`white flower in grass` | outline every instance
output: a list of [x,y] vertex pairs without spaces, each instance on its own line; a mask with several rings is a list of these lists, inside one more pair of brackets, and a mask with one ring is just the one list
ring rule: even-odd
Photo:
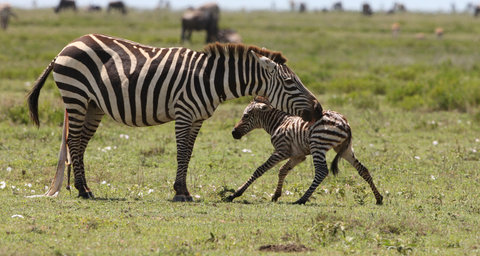
[[138,195],[139,197],[143,197],[143,192],[139,192]]
[[107,182],[105,180],[100,183],[102,184],[107,184]]
[[129,139],[129,135],[124,134],[120,134],[120,138],[122,138],[128,140]]
[[6,168],[6,170],[7,172],[11,172],[12,170],[12,166],[11,168],[10,166]]
[[35,190],[31,190],[31,193],[35,193]]
[[477,151],[474,147],[472,150],[473,153],[476,153]]
[[250,149],[245,149],[247,148],[243,149],[242,148],[242,152],[246,153],[250,153],[253,151]]
[[149,189],[147,193],[150,194],[154,192],[154,189]]
[[44,189],[46,191],[50,188],[47,186],[45,186]]
[[325,188],[324,191],[327,195],[329,192],[329,190]]
[[5,181],[1,181],[0,184],[0,189],[5,189],[6,185],[6,182]]
[[26,183],[25,186],[30,187],[32,187],[32,184],[30,183]]
[[287,195],[293,195],[293,192],[286,190],[285,193]]
[[415,159],[419,160],[422,159],[418,156],[414,156]]
[[194,197],[198,199],[200,198],[200,195],[195,195]]
[[431,180],[436,180],[437,178],[433,175],[430,176]]
[[435,140],[431,143],[434,145],[438,145],[438,141]]
[[24,218],[24,216],[17,214],[15,214],[10,217],[12,218]]
[[480,142],[480,139],[478,138],[476,138],[475,141],[475,142],[479,143],[477,142]]

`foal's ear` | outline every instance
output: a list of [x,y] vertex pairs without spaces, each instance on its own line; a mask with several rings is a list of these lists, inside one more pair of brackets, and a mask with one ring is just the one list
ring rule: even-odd
[[257,96],[254,98],[254,102],[268,104],[266,105],[271,105],[271,104],[268,99],[267,97],[263,96]]
[[277,64],[272,60],[267,57],[264,56],[257,53],[252,50],[250,50],[250,52],[263,68],[267,69],[268,72],[271,73],[274,71],[277,66]]

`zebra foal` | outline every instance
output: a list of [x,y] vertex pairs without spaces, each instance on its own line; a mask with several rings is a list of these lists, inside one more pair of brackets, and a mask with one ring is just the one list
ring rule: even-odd
[[177,147],[177,171],[174,185],[175,195],[172,201],[193,201],[186,187],[187,170],[196,138],[203,122],[210,117],[221,102],[248,95],[259,95],[268,97],[274,106],[291,114],[300,116],[307,121],[320,118],[323,110],[315,97],[302,83],[293,71],[285,64],[286,58],[280,53],[241,44],[210,44],[202,51],[194,51],[183,47],[167,48],[156,48],[127,40],[99,34],[88,34],[69,43],[50,63],[35,83],[28,97],[30,115],[35,124],[39,126],[38,111],[39,93],[51,71],[65,105],[64,127],[56,174],[49,189],[45,195],[52,196],[59,192],[63,179],[65,165],[73,164],[75,188],[79,191],[79,196],[89,198],[94,196],[86,182],[83,159],[87,144],[97,129],[103,116],[107,115],[117,122],[134,127],[152,126],[174,121]]
[[376,204],[382,204],[383,198],[374,184],[367,168],[358,161],[354,154],[351,142],[351,129],[346,119],[340,114],[331,110],[323,111],[322,118],[313,123],[307,122],[299,118],[273,108],[265,98],[257,97],[246,108],[241,119],[235,126],[232,132],[233,138],[238,139],[256,128],[262,128],[271,135],[271,141],[275,150],[266,162],[256,169],[252,176],[226,200],[231,201],[235,198],[241,196],[244,192],[254,181],[279,162],[288,159],[287,163],[280,168],[277,188],[271,200],[276,201],[281,196],[284,180],[289,171],[304,160],[306,155],[312,154],[315,168],[315,175],[312,184],[305,193],[295,204],[304,204],[327,175],[328,169],[325,156],[327,151],[333,148],[337,153],[331,165],[331,170],[335,176],[338,172],[338,162],[341,156],[356,168],[361,177],[370,185],[376,199]]

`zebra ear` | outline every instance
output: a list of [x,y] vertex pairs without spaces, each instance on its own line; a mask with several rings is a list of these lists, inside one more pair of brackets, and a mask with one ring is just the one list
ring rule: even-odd
[[277,64],[275,62],[268,58],[262,55],[260,55],[252,50],[250,50],[251,53],[257,61],[263,68],[267,69],[269,73],[272,73],[275,69],[277,66]]
[[256,96],[254,99],[255,102],[260,103],[265,103],[263,104],[271,105],[271,104],[268,99],[269,98],[267,98],[263,96]]

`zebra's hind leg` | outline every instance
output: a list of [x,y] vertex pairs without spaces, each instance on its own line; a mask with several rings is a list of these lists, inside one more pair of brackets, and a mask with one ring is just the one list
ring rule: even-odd
[[226,198],[226,201],[230,201],[230,202],[237,197],[241,196],[248,187],[258,178],[263,175],[266,171],[270,169],[274,166],[281,161],[286,159],[287,157],[284,155],[278,152],[274,152],[265,163],[258,167],[249,179],[240,187],[234,192],[234,194]]
[[176,193],[173,199],[174,202],[188,202],[193,201],[193,199],[188,191],[186,183],[186,179],[188,167],[195,141],[204,120],[199,120],[193,123],[185,122],[177,118],[175,125],[176,136],[177,146],[177,170],[176,179],[174,185],[174,189]]
[[302,197],[293,204],[305,204],[316,189],[328,174],[328,168],[326,163],[325,154],[324,150],[314,149],[316,150],[312,150],[312,153],[315,170],[315,174],[314,179],[312,183],[308,189]]
[[302,157],[293,157],[285,164],[280,168],[278,178],[279,176],[277,187],[272,198],[272,202],[276,202],[281,195],[282,193],[282,189],[285,178],[288,174],[290,170],[291,170],[298,164],[304,161],[305,160],[305,156],[300,156]]
[[104,114],[102,110],[97,107],[95,103],[90,102],[85,113],[84,114],[76,109],[67,110],[69,113],[69,133],[67,141],[69,147],[74,173],[74,184],[79,192],[78,196],[86,199],[95,197],[87,185],[84,168],[84,164],[83,160],[85,151],[89,141],[94,134],[99,125]]
[[383,197],[378,191],[367,168],[355,157],[353,150],[350,148],[341,156],[344,158],[356,169],[361,177],[368,183],[372,190],[376,199],[376,204],[378,205],[382,205],[383,203]]

